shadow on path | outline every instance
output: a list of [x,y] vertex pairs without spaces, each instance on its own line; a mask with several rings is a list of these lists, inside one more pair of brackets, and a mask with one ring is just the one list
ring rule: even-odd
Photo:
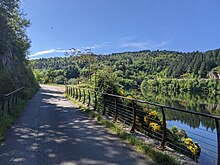
[[120,139],[115,136],[108,133],[98,124],[92,119],[72,105],[62,94],[63,93],[49,86],[42,86],[42,88],[32,99],[26,107],[24,112],[22,115],[9,131],[7,140],[0,146],[0,164],[27,164],[32,165],[36,164],[40,165],[57,164],[66,164],[70,165],[75,164],[150,164],[155,164],[151,161],[146,159],[146,157],[134,151],[124,143],[120,141]]

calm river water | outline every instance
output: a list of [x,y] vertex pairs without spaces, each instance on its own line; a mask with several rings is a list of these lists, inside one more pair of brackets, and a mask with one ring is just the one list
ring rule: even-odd
[[[180,112],[171,111],[167,110],[166,112],[167,120],[167,126],[170,128],[175,125],[179,129],[184,129],[187,133],[188,137],[192,138],[194,142],[198,142],[201,148],[201,152],[200,156],[198,160],[200,164],[205,165],[213,165],[217,163],[217,138],[215,126],[215,122],[208,118],[200,117],[193,115]],[[180,92],[179,93],[171,91],[167,92],[162,92],[142,91],[143,97],[145,100],[155,102],[161,104],[183,109],[204,113],[211,114],[218,116],[220,116],[220,95],[202,94],[196,94]]]

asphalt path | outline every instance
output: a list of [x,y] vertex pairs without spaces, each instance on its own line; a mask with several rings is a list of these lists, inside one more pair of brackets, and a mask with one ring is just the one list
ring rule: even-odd
[[21,116],[10,129],[7,134],[7,139],[0,147],[0,165],[49,165],[54,164],[73,165],[77,164],[82,165],[92,165],[90,164],[99,165],[112,165],[116,164],[127,165],[134,165],[138,164],[142,165],[146,164],[151,165],[155,164],[150,159],[143,155],[134,151],[131,146],[123,142],[115,135],[109,133],[100,125],[86,114],[81,111],[64,97],[62,89],[58,87],[42,85],[40,90],[36,94],[29,102],[25,108]]

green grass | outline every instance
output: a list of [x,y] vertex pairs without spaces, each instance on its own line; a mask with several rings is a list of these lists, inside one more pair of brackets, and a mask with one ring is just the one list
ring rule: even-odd
[[48,83],[46,84],[40,84],[43,85],[56,86],[65,87],[65,85],[63,84],[58,84],[52,83]]
[[111,122],[105,119],[97,113],[96,112],[89,109],[82,104],[73,99],[67,95],[65,95],[66,97],[76,105],[83,111],[87,113],[99,123],[106,128],[107,128],[107,130],[121,138],[124,141],[134,146],[134,147],[137,151],[145,154],[151,158],[151,159],[157,163],[164,165],[179,165],[179,164],[175,158],[160,151],[155,148],[153,148],[144,143],[140,138],[138,138],[133,134],[131,134],[127,132],[119,125]]
[[10,127],[16,120],[19,117],[23,110],[25,106],[30,99],[36,92],[36,90],[32,89],[27,89],[22,93],[26,94],[20,98],[15,106],[16,107],[11,108],[10,113],[11,111],[10,115],[5,112],[3,115],[1,111],[0,122],[0,142],[4,141],[6,138],[6,133],[7,131]]

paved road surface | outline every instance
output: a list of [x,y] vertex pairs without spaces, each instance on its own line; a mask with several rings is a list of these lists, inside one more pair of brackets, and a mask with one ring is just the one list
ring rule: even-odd
[[120,164],[124,165],[133,164],[155,164],[151,161],[146,159],[146,157],[132,150],[132,148],[128,146],[115,136],[110,134],[92,119],[80,111],[63,96],[61,90],[57,87],[43,85],[42,87],[25,108],[24,112],[21,116],[8,132],[7,139],[0,147],[0,165],[20,164],[25,165],[46,165],[55,164],[72,165],[77,164],[81,165],[86,164],[94,164],[96,165],[101,164],[105,165],[112,164]]

